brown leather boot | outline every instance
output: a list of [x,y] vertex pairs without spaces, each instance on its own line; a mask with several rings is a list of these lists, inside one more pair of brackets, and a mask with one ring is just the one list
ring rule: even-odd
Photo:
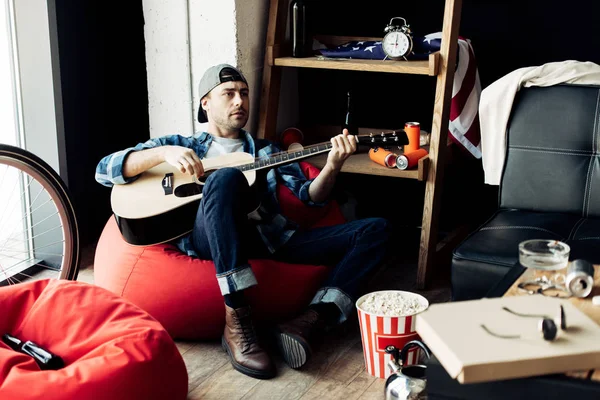
[[312,354],[311,342],[318,338],[323,333],[325,326],[325,321],[314,309],[308,309],[296,318],[277,326],[276,337],[279,350],[287,364],[292,368],[296,369],[302,367],[308,360]]
[[223,349],[229,354],[233,367],[238,371],[249,376],[260,379],[268,379],[275,376],[275,367],[266,351],[257,343],[257,336],[252,322],[250,308],[248,307],[234,309],[226,305],[226,323],[222,340]]

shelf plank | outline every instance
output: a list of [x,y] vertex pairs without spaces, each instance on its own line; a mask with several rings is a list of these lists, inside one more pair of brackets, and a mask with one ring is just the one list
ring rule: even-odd
[[[400,170],[396,168],[387,168],[375,163],[369,158],[368,153],[359,153],[353,155],[346,160],[340,172],[373,175],[412,179],[419,179],[420,174],[418,169],[406,170]],[[327,158],[327,154],[322,154],[324,155],[315,156],[305,160],[319,168],[323,168],[325,166]]]
[[321,59],[317,57],[296,58],[292,57],[279,57],[273,59],[273,66],[286,67],[313,68],[358,71],[416,74],[433,76],[437,75],[439,55],[438,53],[432,53],[428,60],[420,61],[365,60],[359,59]]

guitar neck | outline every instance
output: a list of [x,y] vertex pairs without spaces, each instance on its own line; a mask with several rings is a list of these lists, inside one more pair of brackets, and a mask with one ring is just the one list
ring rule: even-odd
[[[328,152],[332,149],[333,145],[329,142],[323,142],[323,143],[307,146],[300,150],[289,152],[278,153],[271,156],[258,159],[255,162],[238,166],[236,168],[242,171],[258,170],[271,168],[287,164]],[[400,131],[395,131],[387,134],[386,138],[382,138],[372,135],[354,135],[358,144],[378,145],[389,144],[395,144],[402,145],[406,143],[397,139],[396,135]],[[390,139],[388,143],[388,136]]]
[[316,145],[308,146],[299,151],[277,153],[271,156],[258,159],[253,163],[246,164],[235,167],[242,171],[258,170],[270,168],[279,166],[295,162],[313,156],[328,152],[332,147],[331,143],[323,143]]

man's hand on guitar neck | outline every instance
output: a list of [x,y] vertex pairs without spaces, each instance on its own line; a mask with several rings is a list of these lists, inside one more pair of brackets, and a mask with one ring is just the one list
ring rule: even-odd
[[136,176],[161,163],[166,162],[176,168],[183,173],[187,173],[199,177],[204,174],[203,164],[194,151],[188,148],[179,146],[162,146],[149,149],[130,153],[127,157],[123,166],[123,176],[128,177]]
[[336,136],[331,139],[332,148],[328,155],[327,162],[328,166],[335,171],[339,171],[347,158],[355,152],[357,148],[356,136],[350,135],[348,130],[344,129],[342,134]]

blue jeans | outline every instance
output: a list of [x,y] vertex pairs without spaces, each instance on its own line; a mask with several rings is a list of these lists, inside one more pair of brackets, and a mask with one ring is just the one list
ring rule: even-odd
[[338,225],[307,230],[298,229],[285,244],[272,253],[267,248],[253,223],[248,220],[247,200],[252,195],[246,179],[240,171],[233,169],[221,169],[209,176],[206,181],[192,236],[192,242],[196,251],[200,258],[214,260],[219,285],[223,295],[242,290],[257,284],[256,279],[248,263],[248,259],[267,258],[285,262],[314,265],[328,265],[333,267],[324,285],[313,298],[310,304],[327,303],[335,303],[341,311],[340,322],[345,321],[354,309],[355,295],[364,277],[384,259],[389,233],[389,224],[385,219],[379,218],[364,219]]

